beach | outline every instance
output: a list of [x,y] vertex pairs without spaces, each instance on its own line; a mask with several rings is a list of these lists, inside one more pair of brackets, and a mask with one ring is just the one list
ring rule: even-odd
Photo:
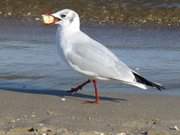
[[2,19],[0,27],[0,114],[0,135],[57,135],[136,135],[176,135],[180,134],[180,111],[179,107],[180,101],[179,82],[180,78],[179,73],[180,64],[179,27],[136,26],[118,25],[82,25],[82,30],[109,48],[123,61],[129,66],[149,79],[162,84],[167,88],[161,92],[151,88],[146,91],[130,86],[124,85],[118,82],[98,82],[101,98],[100,104],[85,104],[84,101],[89,100],[94,100],[94,92],[90,84],[80,92],[73,95],[68,94],[66,91],[87,78],[78,74],[66,65],[57,53],[57,49],[55,45],[55,40],[56,26],[45,26],[38,22],[24,22],[17,19]]
[[[0,105],[1,111],[0,116],[0,133],[6,132],[8,134],[34,134],[34,132],[46,133],[49,131],[48,135],[55,134],[55,133],[59,135],[62,134],[66,135],[75,134],[80,134],[84,133],[88,135],[91,134],[93,135],[103,133],[108,135],[112,134],[125,133],[131,135],[142,135],[146,134],[146,132],[150,135],[160,135],[179,134],[180,131],[173,129],[175,126],[180,127],[180,112],[179,107],[180,101],[179,97],[171,96],[144,95],[132,94],[127,94],[119,92],[115,93],[108,92],[101,92],[101,100],[100,104],[85,104],[84,101],[87,100],[93,100],[94,96],[90,93],[86,92],[81,92],[73,96],[69,95],[64,91],[60,91],[55,95],[47,94],[45,90],[38,94],[5,90],[1,90],[0,99]],[[31,129],[32,131],[28,131]],[[47,131],[43,130],[47,129]]]

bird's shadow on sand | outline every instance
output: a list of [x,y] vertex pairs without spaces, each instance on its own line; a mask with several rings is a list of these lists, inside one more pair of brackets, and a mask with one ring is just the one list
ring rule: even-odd
[[[9,84],[3,85],[5,84],[0,84],[0,90],[15,92],[26,93],[32,94],[47,95],[63,97],[77,97],[87,99],[95,99],[95,96],[91,95],[78,92],[79,93],[72,94],[68,92],[67,91],[69,90],[53,89],[42,89],[30,88],[22,87],[22,85],[16,84],[12,85],[12,84],[7,85]],[[119,98],[107,96],[100,96],[100,98],[101,100],[115,102],[128,101],[128,100],[123,98]]]

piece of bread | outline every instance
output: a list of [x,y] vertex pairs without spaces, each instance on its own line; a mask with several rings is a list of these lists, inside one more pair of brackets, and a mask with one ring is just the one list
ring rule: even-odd
[[53,16],[44,14],[42,15],[43,21],[45,24],[50,24],[54,23],[55,20]]

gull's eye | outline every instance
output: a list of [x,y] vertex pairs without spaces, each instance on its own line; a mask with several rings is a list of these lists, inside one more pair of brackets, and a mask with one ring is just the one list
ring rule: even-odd
[[63,14],[62,13],[61,18],[65,18],[67,16]]

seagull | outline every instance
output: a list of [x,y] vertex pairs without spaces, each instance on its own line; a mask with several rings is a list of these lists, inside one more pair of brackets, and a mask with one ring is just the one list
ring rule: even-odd
[[[97,80],[113,80],[130,85],[138,87],[142,89],[148,89],[148,87],[152,87],[157,89],[161,91],[164,87],[160,84],[148,80],[135,71],[129,68],[126,64],[119,60],[117,56],[114,54],[106,47],[97,41],[93,39],[85,33],[81,31],[80,26],[80,18],[78,14],[74,11],[70,9],[64,9],[49,15],[43,15],[44,23],[49,24],[57,24],[57,29],[56,40],[59,53],[72,69],[86,76],[87,80],[81,84],[75,87],[71,88],[70,93],[74,93],[80,90],[87,84],[91,82],[93,83],[96,98],[95,101],[86,101],[89,103],[96,103],[98,104],[100,100],[99,95],[97,84]],[[45,21],[45,18],[49,18],[49,21]]]

